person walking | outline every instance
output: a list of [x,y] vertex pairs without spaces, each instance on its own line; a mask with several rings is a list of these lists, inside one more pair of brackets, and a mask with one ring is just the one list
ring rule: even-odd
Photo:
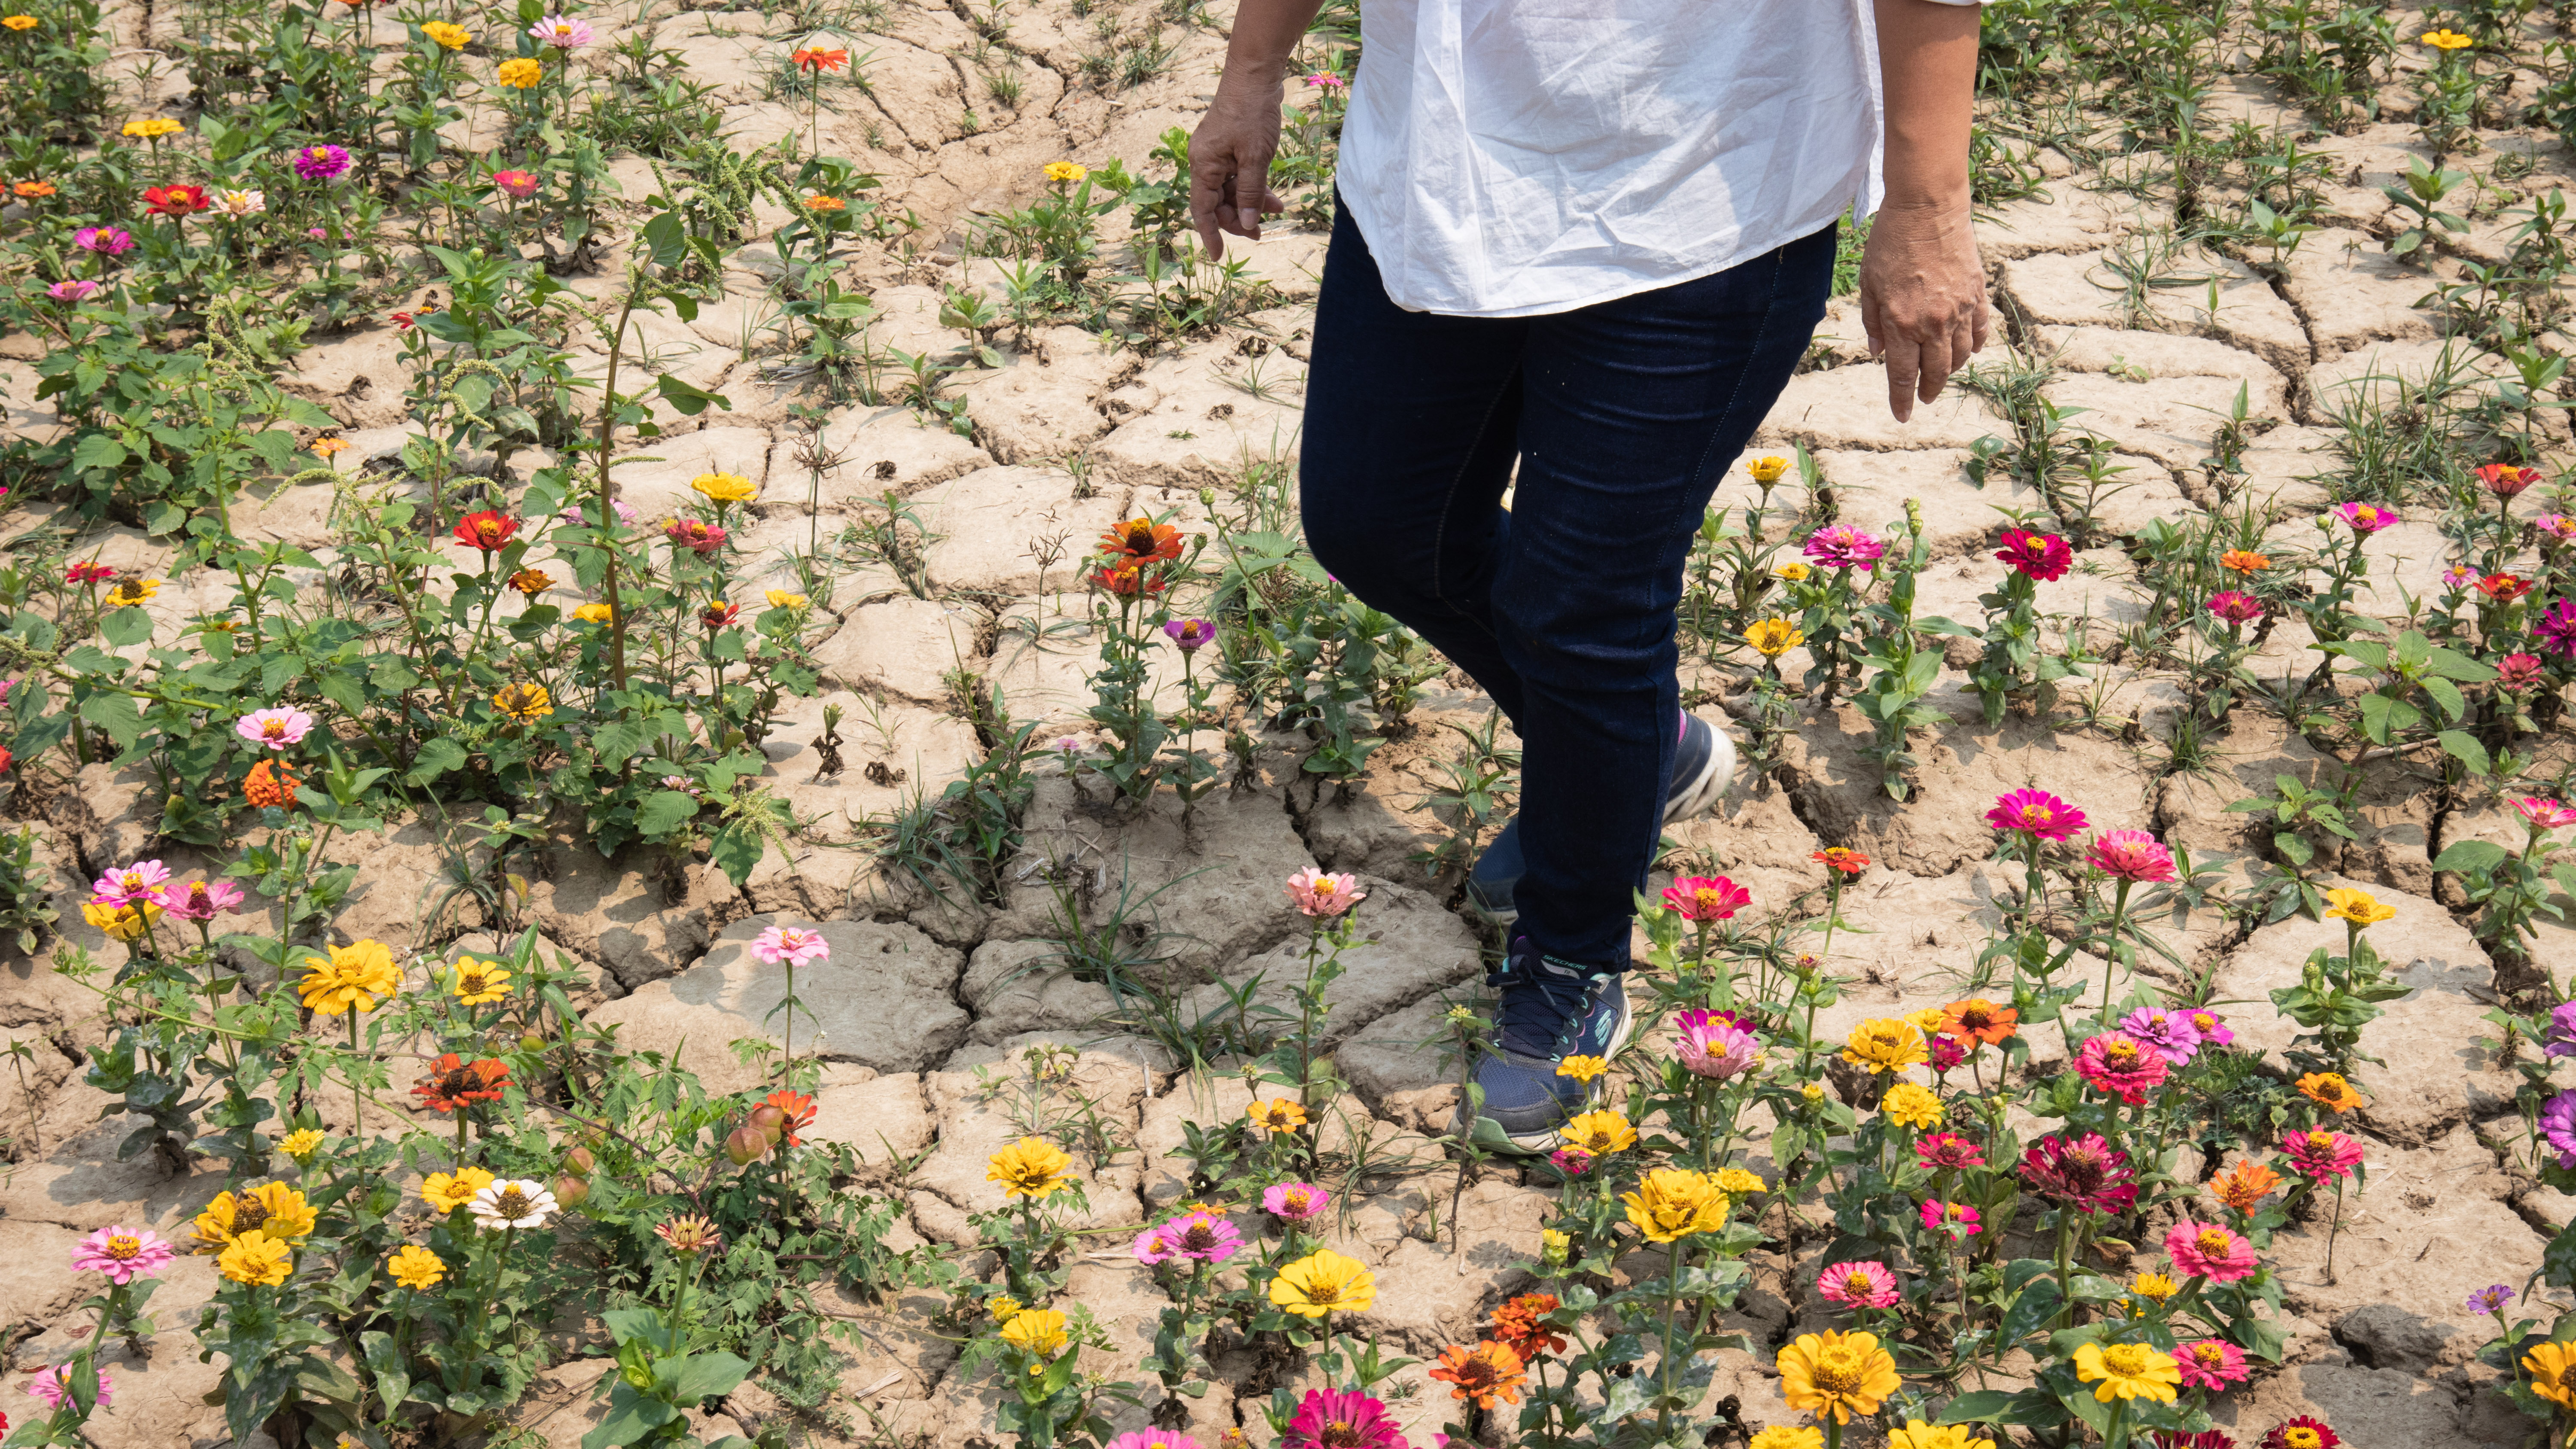
[[[1980,12],[1975,0],[1361,0],[1361,60],[1350,94],[1310,361],[1301,467],[1302,519],[1314,556],[1356,596],[1412,628],[1468,673],[1508,717],[1524,746],[1521,809],[1473,869],[1470,902],[1507,932],[1494,1037],[1475,1066],[1486,1141],[1545,1152],[1584,1090],[1555,1069],[1568,1055],[1611,1056],[1633,1027],[1626,991],[1633,909],[1666,823],[1710,808],[1731,783],[1735,751],[1721,728],[1679,708],[1675,617],[1691,542],[1716,485],[1792,377],[1829,299],[1841,215],[1874,216],[1860,266],[1859,312],[1900,423],[1986,342],[1990,317],[1971,223],[1969,143]],[[1240,0],[1219,90],[1190,143],[1190,214],[1211,255],[1285,208],[1268,184],[1291,57],[1319,0]]]

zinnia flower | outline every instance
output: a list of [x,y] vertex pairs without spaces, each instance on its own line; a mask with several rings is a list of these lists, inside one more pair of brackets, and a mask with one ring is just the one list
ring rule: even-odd
[[424,1291],[436,1285],[446,1274],[446,1264],[434,1252],[416,1245],[406,1244],[389,1256],[386,1264],[389,1276],[401,1287],[417,1291]]
[[97,878],[92,887],[94,903],[109,906],[124,906],[152,898],[157,887],[171,879],[171,873],[159,859],[138,861],[109,871]]
[[2248,1158],[2214,1175],[2209,1185],[2213,1196],[2226,1207],[2241,1213],[2249,1213],[2258,1202],[2280,1186],[2282,1179],[2267,1166]]
[[1933,1199],[1922,1203],[1919,1214],[1922,1225],[1927,1231],[1944,1231],[1959,1240],[1981,1233],[1981,1212],[1969,1204]]
[[1169,620],[1163,626],[1163,632],[1186,654],[1193,653],[1212,639],[1215,631],[1213,625],[1206,620],[1193,618]]
[[2112,1147],[2100,1134],[2088,1132],[2074,1137],[2055,1135],[2043,1138],[2025,1151],[2019,1171],[2025,1184],[2042,1195],[2085,1213],[2127,1212],[2133,1207],[2138,1191],[2135,1172],[2124,1152]]
[[2182,1378],[2176,1360],[2146,1344],[2122,1343],[2107,1345],[2087,1342],[2076,1346],[2074,1361],[2079,1380],[2096,1383],[2094,1395],[2098,1402],[2144,1398],[2154,1402],[2173,1402]]
[[2538,648],[2564,658],[2576,658],[2576,602],[2563,598],[2555,602],[2547,613],[2532,622]]
[[1068,1341],[1066,1314],[1058,1310],[1021,1309],[1005,1321],[999,1335],[1002,1340],[1040,1360],[1047,1360],[1063,1350]]
[[2523,817],[2531,831],[2535,834],[2576,826],[2576,810],[2556,799],[2536,797],[2522,797],[2509,802],[2512,809]]
[[438,1058],[431,1066],[429,1076],[410,1089],[427,1110],[446,1114],[478,1101],[500,1101],[509,1082],[507,1063],[492,1058],[467,1062],[451,1051]]
[[1042,169],[1044,178],[1052,184],[1068,185],[1082,181],[1088,174],[1087,167],[1081,164],[1067,161],[1048,162]]
[[763,962],[774,965],[801,965],[829,959],[829,943],[818,930],[772,925],[761,932],[751,944],[752,954]]
[[712,472],[695,476],[690,485],[692,489],[714,502],[723,503],[747,502],[756,497],[757,489],[745,476],[722,472]]
[[1978,1143],[1955,1132],[1945,1131],[1924,1135],[1916,1143],[1917,1158],[1924,1167],[1937,1170],[1955,1170],[1984,1166],[1983,1149]]
[[1289,877],[1284,888],[1301,913],[1310,917],[1327,919],[1339,916],[1366,897],[1366,893],[1356,889],[1356,877],[1346,873],[1329,873],[1312,866]]
[[587,46],[594,41],[594,32],[587,23],[578,19],[561,15],[548,15],[529,28],[528,34],[541,43],[557,49],[566,51]]
[[2235,1039],[2232,1029],[2228,1028],[2217,1014],[2204,1008],[2196,1008],[2183,1013],[2184,1019],[2198,1036],[2200,1044],[2204,1046],[2222,1046],[2232,1044]]
[[281,751],[301,741],[315,724],[315,717],[299,710],[281,707],[255,711],[242,717],[236,724],[236,732],[241,738],[274,751]]
[[299,1190],[283,1182],[270,1182],[237,1195],[229,1191],[218,1193],[192,1221],[192,1236],[197,1252],[215,1252],[242,1234],[256,1230],[282,1242],[293,1243],[311,1235],[317,1224],[317,1213]]
[[1847,1039],[1841,1058],[1846,1062],[1867,1068],[1874,1074],[1894,1074],[1926,1060],[1927,1055],[1922,1034],[1911,1022],[1900,1018],[1865,1019],[1855,1027]]
[[2260,1442],[2260,1449],[2337,1449],[2341,1442],[2338,1435],[2324,1423],[2310,1416],[2302,1415],[2274,1426]]
[[2011,1038],[2017,1031],[2017,1009],[1992,1002],[1983,998],[1970,998],[1944,1006],[1943,1034],[1964,1041],[1971,1040],[1988,1045],[1997,1045]]
[[2249,576],[2269,569],[2271,561],[2268,557],[2257,552],[2237,549],[2231,549],[2222,553],[2219,559],[2220,565],[2232,572]]
[[1245,1122],[1254,1129],[1275,1134],[1286,1134],[1298,1131],[1308,1123],[1308,1114],[1300,1102],[1287,1098],[1259,1099],[1247,1105]]
[[1839,846],[1830,847],[1811,853],[1811,860],[1826,865],[1829,870],[1846,875],[1856,876],[1867,870],[1871,862],[1869,857],[1858,851]]
[[2181,1344],[2175,1356],[2182,1386],[2211,1391],[2220,1391],[2247,1378],[2250,1371],[2241,1349],[2222,1340],[2205,1338]]
[[451,22],[434,21],[423,24],[421,28],[424,36],[448,51],[460,50],[472,41],[472,33],[461,26]]
[[212,204],[203,187],[192,185],[172,185],[146,188],[142,197],[152,214],[179,219],[206,209]]
[[2474,470],[2474,475],[2485,489],[2497,498],[2512,498],[2542,480],[2539,469],[2500,463],[2491,463]]
[[1886,1308],[1900,1301],[1901,1294],[1894,1275],[1881,1261],[1845,1262],[1826,1268],[1817,1281],[1818,1291],[1828,1300],[1850,1307]]
[[1789,619],[1776,617],[1758,621],[1746,629],[1741,637],[1764,658],[1776,658],[1804,641],[1804,636]]
[[2514,1290],[2508,1285],[2499,1283],[2475,1291],[2468,1296],[2463,1306],[2470,1312],[2482,1315],[2493,1315],[2501,1313],[2515,1298]]
[[485,1228],[506,1231],[543,1229],[548,1217],[561,1209],[551,1191],[538,1181],[502,1179],[486,1186],[476,1193],[467,1205],[468,1212]]
[[2164,1247],[2178,1270],[2187,1275],[2203,1277],[2218,1283],[2234,1282],[2254,1273],[2260,1265],[2252,1243],[2220,1224],[2198,1223],[2187,1218],[2176,1223],[2165,1235]]
[[1293,1182],[1272,1185],[1263,1192],[1263,1207],[1266,1212],[1288,1223],[1304,1223],[1319,1216],[1327,1209],[1332,1196],[1327,1190],[1309,1183]]
[[2185,1018],[2160,1007],[2142,1007],[2134,1010],[2117,1025],[2120,1033],[2162,1058],[2169,1066],[2187,1065],[2197,1053],[2201,1037]]
[[1945,1118],[1945,1109],[1938,1095],[1928,1088],[1912,1082],[1900,1082],[1888,1090],[1881,1103],[1881,1111],[1888,1118],[1918,1131],[1939,1125]]
[[1525,1365],[1549,1353],[1562,1352],[1567,1341],[1543,1321],[1560,1307],[1559,1299],[1552,1294],[1531,1293],[1518,1296],[1497,1307],[1492,1314],[1492,1335],[1494,1340],[1511,1348],[1518,1359]]
[[153,1277],[177,1257],[174,1248],[150,1229],[129,1229],[122,1225],[110,1225],[82,1239],[76,1247],[72,1266],[75,1271],[98,1271],[120,1287],[139,1277]]
[[1006,1196],[1041,1200],[1068,1185],[1064,1175],[1073,1162],[1071,1156],[1043,1139],[1034,1136],[1025,1138],[990,1155],[986,1180],[1003,1184]]
[[2170,1068],[2164,1056],[2125,1034],[2117,1030],[2092,1037],[2082,1045],[2075,1064],[2080,1075],[2095,1088],[2134,1106],[2144,1101],[2147,1090],[2164,1082]]
[[2112,830],[2098,835],[2087,853],[2088,863],[2115,879],[2139,883],[2168,883],[2176,879],[2172,853],[2147,832],[2135,830]]
[[2043,840],[2063,841],[2086,828],[2087,820],[2083,813],[2052,794],[2036,789],[2025,788],[2002,795],[1984,818],[1997,830],[2027,833]]
[[492,172],[490,179],[497,188],[513,199],[525,199],[535,194],[540,184],[540,178],[533,173],[523,170],[510,169]]
[[2072,550],[2066,539],[2052,534],[2042,534],[2020,528],[2011,528],[2002,535],[2002,546],[1995,558],[2036,581],[2053,581],[2063,576],[2072,566]]
[[2206,607],[2214,616],[2233,625],[2241,625],[2253,622],[2263,617],[2265,611],[2260,601],[2253,596],[2239,591],[2230,590],[2218,593],[2209,598]]
[[86,279],[74,279],[55,283],[46,289],[49,297],[60,302],[74,303],[85,300],[102,290],[97,282]]
[[75,231],[72,244],[77,248],[102,255],[120,255],[136,246],[131,234],[117,227],[86,227]]
[[465,516],[451,533],[457,540],[488,555],[505,548],[519,529],[521,520],[492,510],[484,510]]
[[2360,1095],[2340,1073],[2309,1073],[2300,1078],[2296,1085],[2301,1094],[2324,1109],[2338,1115],[2354,1110],[2366,1103]]
[[1519,1357],[1508,1345],[1487,1339],[1472,1349],[1454,1345],[1443,1350],[1427,1378],[1451,1383],[1454,1400],[1472,1403],[1483,1409],[1493,1409],[1497,1403],[1516,1403],[1527,1377]]
[[1681,1169],[1654,1169],[1644,1174],[1635,1191],[1622,1194],[1628,1220],[1651,1242],[1671,1243],[1685,1236],[1716,1231],[1724,1227],[1731,1202],[1707,1174]]
[[1131,569],[1180,557],[1183,547],[1175,526],[1155,523],[1149,518],[1141,517],[1114,526],[1102,535],[1099,546],[1102,555],[1112,566]]
[[1782,1396],[1791,1408],[1847,1424],[1855,1413],[1864,1417],[1875,1414],[1883,1400],[1897,1391],[1900,1382],[1891,1356],[1875,1335],[1863,1332],[1845,1333],[1829,1330],[1821,1334],[1802,1334],[1778,1351],[1776,1361]]
[[2474,586],[2480,594],[2497,603],[2513,603],[2528,594],[2533,586],[2531,581],[2509,573],[2495,573],[2479,578]]
[[1327,1250],[1319,1250],[1280,1269],[1268,1287],[1269,1301],[1289,1313],[1318,1320],[1329,1313],[1363,1311],[1374,1305],[1376,1289],[1372,1273],[1358,1261]]
[[1281,1444],[1283,1449],[1408,1449],[1407,1442],[1381,1401],[1358,1390],[1308,1390],[1291,1419]]
[[1687,920],[1697,922],[1726,920],[1750,902],[1750,892],[1724,877],[1693,877],[1680,877],[1661,894],[1665,904]]
[[1604,1109],[1573,1115],[1559,1129],[1560,1139],[1566,1144],[1595,1157],[1604,1156],[1634,1147],[1638,1140],[1636,1132],[1624,1115],[1614,1110]]
[[469,1204],[477,1193],[497,1180],[495,1175],[484,1169],[468,1165],[459,1167],[454,1173],[433,1173],[424,1179],[421,1191],[424,1201],[437,1212],[450,1213]]
[[838,72],[847,64],[848,50],[808,47],[795,50],[791,55],[791,63],[809,73]]
[[2358,533],[2369,534],[2383,530],[2402,521],[2396,510],[2384,506],[2354,501],[2345,503],[2333,512]]
[[2545,1342],[2535,1346],[2522,1360],[2523,1365],[2533,1376],[2530,1386],[2534,1393],[2567,1408],[2576,1408],[2576,1361],[2576,1346],[2554,1342]]
[[338,145],[322,144],[297,150],[292,161],[293,168],[300,177],[308,181],[329,181],[345,173],[351,166],[351,155]]
[[[58,1409],[68,1396],[68,1375],[73,1365],[63,1364],[39,1370],[26,1390],[29,1395],[42,1401],[49,1410]],[[105,1408],[112,1404],[113,1384],[108,1369],[92,1360],[95,1367],[96,1407]]]
[[2349,920],[2362,928],[2394,918],[2397,913],[2395,909],[2380,903],[2369,893],[2355,889],[2339,888],[2326,892],[2329,908],[2325,913],[2326,917]]
[[[1201,1209],[1150,1229],[1136,1241],[1135,1257],[1151,1265],[1175,1256],[1212,1264],[1222,1264],[1244,1246],[1239,1231],[1230,1220]],[[1156,1256],[1147,1256],[1147,1238],[1153,1239]]]
[[1885,552],[1885,544],[1876,536],[1850,525],[1837,524],[1818,530],[1805,541],[1801,551],[1807,559],[1822,567],[1872,569]]
[[724,528],[693,519],[674,519],[665,524],[664,531],[666,538],[703,556],[711,556],[722,548],[728,536]]
[[294,804],[298,783],[292,770],[281,762],[271,759],[261,759],[249,771],[243,786],[244,797],[253,807],[282,809]]
[[216,193],[214,197],[215,208],[229,218],[240,219],[266,212],[264,192],[259,190],[227,189]]
[[306,975],[296,988],[305,1008],[324,1016],[373,1011],[381,998],[390,998],[400,990],[400,975],[385,944],[366,938],[346,947],[329,946],[329,957],[305,956]]
[[1673,1022],[1680,1035],[1675,1049],[1680,1062],[1693,1075],[1714,1080],[1727,1080],[1759,1064],[1761,1057],[1759,1043],[1752,1034],[1727,1016],[1700,1007],[1679,1013]]
[[2340,1133],[2319,1129],[2286,1135],[2283,1142],[2284,1149],[2294,1168],[2318,1184],[2346,1177],[2361,1161],[2365,1151],[2358,1142]]
[[505,716],[522,724],[531,723],[553,714],[550,693],[544,686],[531,683],[507,685],[492,696],[492,706]]

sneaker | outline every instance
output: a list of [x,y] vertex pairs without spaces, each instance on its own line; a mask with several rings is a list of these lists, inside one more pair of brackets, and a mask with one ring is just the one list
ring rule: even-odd
[[[1736,750],[1727,731],[1695,715],[1683,714],[1671,786],[1667,792],[1662,820],[1667,823],[1703,814],[1728,792],[1736,770]],[[1480,916],[1499,927],[1509,928],[1518,918],[1513,894],[1526,868],[1517,835],[1517,816],[1507,823],[1477,859],[1466,887],[1466,901]]]
[[[1500,990],[1495,1033],[1472,1076],[1483,1095],[1482,1114],[1472,1126],[1473,1138],[1498,1150],[1543,1154],[1559,1144],[1558,1129],[1586,1098],[1584,1084],[1556,1074],[1560,1061],[1571,1055],[1611,1056],[1626,1042],[1634,1023],[1621,972],[1596,972],[1543,956],[1524,939],[1515,941],[1503,968],[1487,977],[1487,984]],[[1464,1125],[1465,1107],[1461,1103],[1458,1125]]]

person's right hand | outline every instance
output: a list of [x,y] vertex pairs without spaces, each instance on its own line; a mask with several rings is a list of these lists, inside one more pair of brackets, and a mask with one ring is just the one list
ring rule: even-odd
[[1287,204],[1266,183],[1277,148],[1282,123],[1276,85],[1267,99],[1232,94],[1224,86],[1191,138],[1189,196],[1191,219],[1212,259],[1222,259],[1224,231],[1258,241],[1262,215],[1283,213]]

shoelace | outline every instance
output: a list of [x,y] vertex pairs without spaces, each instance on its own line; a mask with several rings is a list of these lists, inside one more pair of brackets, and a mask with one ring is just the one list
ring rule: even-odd
[[1514,952],[1503,970],[1488,975],[1487,984],[1501,991],[1498,1025],[1501,1044],[1509,1050],[1536,1057],[1552,1056],[1569,1023],[1584,1012],[1591,984],[1586,976],[1540,969],[1543,959],[1537,952]]

